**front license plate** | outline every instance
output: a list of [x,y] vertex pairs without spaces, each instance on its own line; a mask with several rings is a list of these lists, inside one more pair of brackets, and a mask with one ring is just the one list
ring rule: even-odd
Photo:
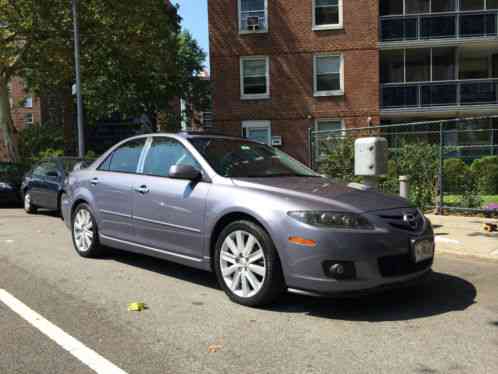
[[434,241],[431,239],[424,239],[413,242],[413,257],[415,262],[418,263],[425,260],[430,259],[434,257]]

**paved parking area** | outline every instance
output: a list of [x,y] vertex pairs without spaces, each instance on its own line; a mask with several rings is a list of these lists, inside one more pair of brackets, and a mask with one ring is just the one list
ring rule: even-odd
[[[271,308],[261,310],[247,308],[231,303],[217,286],[211,274],[150,258],[113,251],[104,259],[86,260],[77,256],[72,248],[69,233],[59,218],[46,214],[29,216],[16,209],[0,209],[0,287],[78,341],[127,373],[469,373],[498,373],[498,262],[440,255],[436,258],[435,273],[427,283],[416,288],[355,300],[326,300],[286,294]],[[0,301],[0,373],[90,373],[94,371],[26,321]],[[140,313],[127,311],[127,304],[133,301],[144,301],[150,309]],[[217,345],[216,352],[207,352],[210,345]]]

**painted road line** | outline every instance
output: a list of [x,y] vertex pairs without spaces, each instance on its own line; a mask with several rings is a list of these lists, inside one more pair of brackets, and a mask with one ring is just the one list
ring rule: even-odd
[[68,352],[97,373],[106,374],[125,374],[127,373],[103,357],[74,338],[30,308],[5,290],[0,289],[0,301],[2,302],[21,317]]
[[435,241],[438,242],[443,243],[456,244],[460,244],[460,241],[444,237],[439,236],[438,237],[436,233]]

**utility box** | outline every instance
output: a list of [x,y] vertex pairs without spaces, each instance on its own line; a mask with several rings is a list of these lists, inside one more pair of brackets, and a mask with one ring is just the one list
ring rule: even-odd
[[360,176],[382,176],[387,174],[388,170],[388,143],[386,139],[381,137],[368,137],[366,138],[360,138],[355,141],[355,175]]

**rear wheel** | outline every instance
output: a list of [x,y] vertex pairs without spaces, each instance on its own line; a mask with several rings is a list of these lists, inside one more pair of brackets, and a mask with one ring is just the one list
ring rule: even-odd
[[98,239],[98,231],[96,222],[91,209],[87,204],[80,204],[74,211],[72,218],[72,235],[74,248],[79,255],[86,258],[97,257],[101,256],[103,251]]
[[283,275],[277,252],[271,239],[268,234],[261,226],[249,221],[238,221],[229,225],[223,230],[218,239],[215,250],[214,267],[219,283],[231,300],[244,305],[255,307],[271,303],[284,289]]
[[27,190],[24,195],[24,208],[25,212],[29,214],[33,214],[37,212],[37,208],[32,202],[32,198],[31,194],[29,190]]

